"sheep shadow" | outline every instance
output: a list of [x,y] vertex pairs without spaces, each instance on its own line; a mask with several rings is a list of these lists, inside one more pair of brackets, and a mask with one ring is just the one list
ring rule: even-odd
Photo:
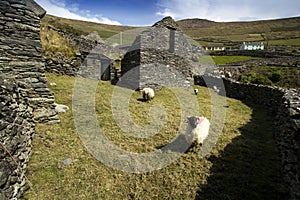
[[138,98],[137,101],[142,102],[147,102],[147,100],[143,98]]
[[218,156],[211,156],[207,159],[213,164],[210,170],[210,174],[205,184],[199,184],[197,193],[195,199],[218,199],[222,200],[227,199],[235,200],[246,199],[281,199],[279,200],[289,199],[289,194],[286,185],[284,185],[283,177],[281,171],[281,163],[278,150],[273,137],[273,116],[264,108],[257,105],[248,104],[253,110],[251,121],[240,129],[241,135],[233,139]]
[[168,145],[164,145],[156,146],[156,149],[161,149],[162,152],[166,152],[170,151],[179,153],[183,153],[186,152],[189,145],[185,137],[185,135],[181,134],[177,136],[172,142],[168,143]]
[[169,151],[179,153],[186,153],[191,151],[196,152],[202,145],[197,144],[196,142],[190,143],[186,140],[186,138],[184,134],[181,134],[177,136],[172,142],[168,143],[168,145],[164,145],[156,146],[156,149],[161,149],[162,152],[167,152]]

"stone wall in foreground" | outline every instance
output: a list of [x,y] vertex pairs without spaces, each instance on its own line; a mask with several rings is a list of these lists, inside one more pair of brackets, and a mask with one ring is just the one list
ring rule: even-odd
[[3,74],[0,74],[0,199],[17,199],[22,195],[26,181],[25,177],[28,163],[31,152],[31,147],[32,137],[34,133],[34,126],[32,110],[27,101],[23,98],[21,90],[19,87],[24,87],[13,79],[5,78]]
[[40,38],[40,19],[45,15],[45,10],[32,0],[2,0],[0,3],[0,199],[18,199],[23,193],[26,182],[26,177],[27,167],[31,152],[31,146],[35,123],[57,123],[60,121],[55,108],[53,95],[47,87],[47,82],[44,71],[45,70],[44,61],[42,57],[42,48]]
[[46,12],[32,0],[22,0],[18,1],[14,0],[7,0],[5,1],[0,1],[0,71],[7,77],[11,77],[17,79],[21,83],[23,87],[21,92],[24,93],[24,98],[28,99],[30,105],[33,109],[34,119],[39,122],[46,123],[52,123],[59,122],[59,119],[55,110],[53,94],[47,89],[45,73],[45,65],[42,56],[42,48],[40,38],[40,19]]

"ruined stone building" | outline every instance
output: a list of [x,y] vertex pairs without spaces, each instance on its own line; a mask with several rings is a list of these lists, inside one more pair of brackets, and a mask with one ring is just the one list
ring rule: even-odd
[[113,60],[110,58],[96,51],[97,52],[92,52],[87,55],[80,67],[79,70],[76,75],[79,76],[100,80],[106,81],[114,79],[114,71],[115,69],[113,65]]
[[195,68],[199,63],[193,59],[193,48],[188,39],[179,28],[175,21],[170,17],[166,17],[155,24],[150,28],[142,32],[138,35],[130,48],[123,58],[121,66],[121,71],[122,75],[120,84],[133,89],[139,89],[145,86],[151,86],[155,88],[159,88],[163,86],[173,86],[188,89],[195,73]]

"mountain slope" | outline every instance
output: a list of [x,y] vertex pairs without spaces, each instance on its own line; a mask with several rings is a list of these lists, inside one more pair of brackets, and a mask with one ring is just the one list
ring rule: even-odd
[[[244,22],[215,22],[207,20],[199,19],[188,19],[177,21],[177,22],[185,33],[195,39],[199,41],[206,42],[226,42],[230,41],[232,42],[255,41],[268,41],[276,43],[275,41],[280,40],[286,40],[287,43],[291,38],[295,41],[291,43],[295,45],[300,45],[300,17],[295,17],[293,18],[280,19],[272,20],[267,20]],[[284,45],[285,41],[277,42]]]
[[85,21],[69,19],[58,17],[50,15],[46,15],[42,20],[41,22],[42,26],[49,25],[60,29],[64,31],[65,31],[79,35],[86,35],[94,31],[98,32],[98,33],[101,37],[101,38],[105,39],[110,37],[121,32],[132,29],[136,28],[138,27],[125,26],[111,25]]
[[[269,49],[288,51],[300,51],[300,17],[295,17],[291,18],[244,22],[216,22],[203,19],[188,19],[176,21],[185,34],[197,41],[202,45],[206,45],[209,43],[219,43],[231,46],[238,46],[243,42],[263,42],[269,45]],[[137,28],[141,28],[142,27],[120,26],[103,24],[62,18],[49,15],[46,15],[41,22],[43,26],[48,25],[73,33],[79,35],[86,35],[94,31],[98,32],[102,39],[106,39],[118,33]]]

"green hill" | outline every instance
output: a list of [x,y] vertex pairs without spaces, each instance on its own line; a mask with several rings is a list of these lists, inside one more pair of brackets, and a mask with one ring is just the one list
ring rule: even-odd
[[267,45],[269,45],[269,49],[281,50],[290,51],[299,51],[300,45],[300,17],[296,17],[292,18],[270,20],[266,20],[246,22],[215,22],[207,20],[199,19],[191,19],[181,20],[177,22],[185,33],[194,39],[200,42],[200,44],[205,45],[208,43],[222,43],[226,45],[235,45],[240,44],[245,41],[246,42],[263,42]]
[[49,25],[62,30],[65,31],[79,35],[86,35],[96,30],[101,37],[101,38],[105,39],[110,37],[121,32],[132,29],[137,27],[126,26],[110,25],[85,21],[68,19],[54,16],[50,15],[46,15],[42,20],[41,22],[42,26]]
[[[243,42],[264,42],[272,50],[296,51],[300,51],[300,17],[295,17],[291,18],[243,22],[217,22],[201,19],[186,19],[177,21],[180,27],[183,31],[186,34],[203,45],[214,43],[219,43],[229,46],[238,46]],[[98,32],[102,39],[106,39],[121,32],[140,27],[124,26],[110,25],[62,18],[49,15],[46,15],[42,21],[42,25],[49,25],[78,35],[85,34],[85,35],[94,31]]]

